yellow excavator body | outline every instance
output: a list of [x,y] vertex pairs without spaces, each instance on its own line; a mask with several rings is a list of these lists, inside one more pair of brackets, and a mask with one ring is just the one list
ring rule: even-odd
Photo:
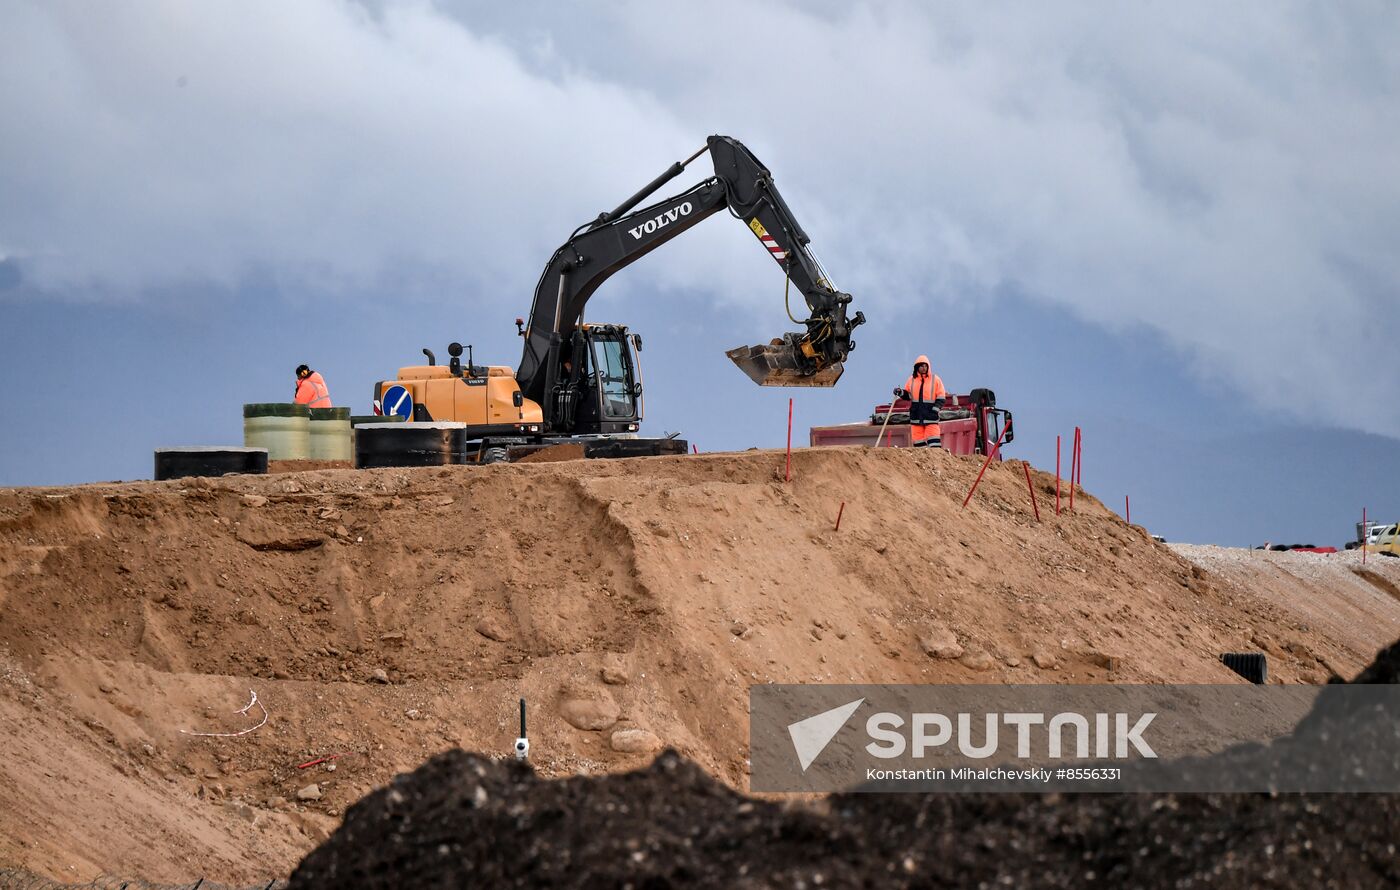
[[395,380],[381,382],[376,389],[376,397],[391,386],[398,385],[409,391],[415,405],[422,405],[433,420],[465,423],[473,427],[491,428],[514,427],[525,433],[540,433],[544,414],[536,402],[522,397],[513,369],[505,366],[463,368],[461,376],[454,375],[448,365],[401,366]]

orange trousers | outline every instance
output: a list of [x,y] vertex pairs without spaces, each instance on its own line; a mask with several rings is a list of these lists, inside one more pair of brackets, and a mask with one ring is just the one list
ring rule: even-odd
[[913,444],[918,445],[930,439],[941,439],[941,426],[937,424],[917,425],[911,425],[911,437]]

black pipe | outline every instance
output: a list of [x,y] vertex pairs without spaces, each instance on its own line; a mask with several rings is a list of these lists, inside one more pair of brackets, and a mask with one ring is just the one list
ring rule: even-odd
[[428,363],[431,367],[436,365],[436,361],[434,353],[429,348],[423,348],[422,351],[424,355],[428,358]]
[[707,149],[708,145],[694,153],[684,161],[675,162],[664,172],[612,211],[607,213],[600,214],[594,225],[606,224],[615,220],[629,211],[663,185],[683,172],[686,166]]
[[520,713],[520,738],[526,738],[526,701],[523,697],[519,699]]

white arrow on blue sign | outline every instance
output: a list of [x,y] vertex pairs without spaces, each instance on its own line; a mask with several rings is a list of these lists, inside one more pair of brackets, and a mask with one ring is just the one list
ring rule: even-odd
[[412,419],[413,413],[413,400],[411,395],[405,387],[398,385],[393,385],[382,394],[382,409],[385,416],[401,416],[407,421]]

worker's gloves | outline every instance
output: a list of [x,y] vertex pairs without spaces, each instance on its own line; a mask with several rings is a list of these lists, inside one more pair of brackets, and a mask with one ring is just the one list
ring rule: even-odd
[[893,390],[894,397],[895,396],[898,398],[908,398],[908,395],[904,389],[897,387]]

